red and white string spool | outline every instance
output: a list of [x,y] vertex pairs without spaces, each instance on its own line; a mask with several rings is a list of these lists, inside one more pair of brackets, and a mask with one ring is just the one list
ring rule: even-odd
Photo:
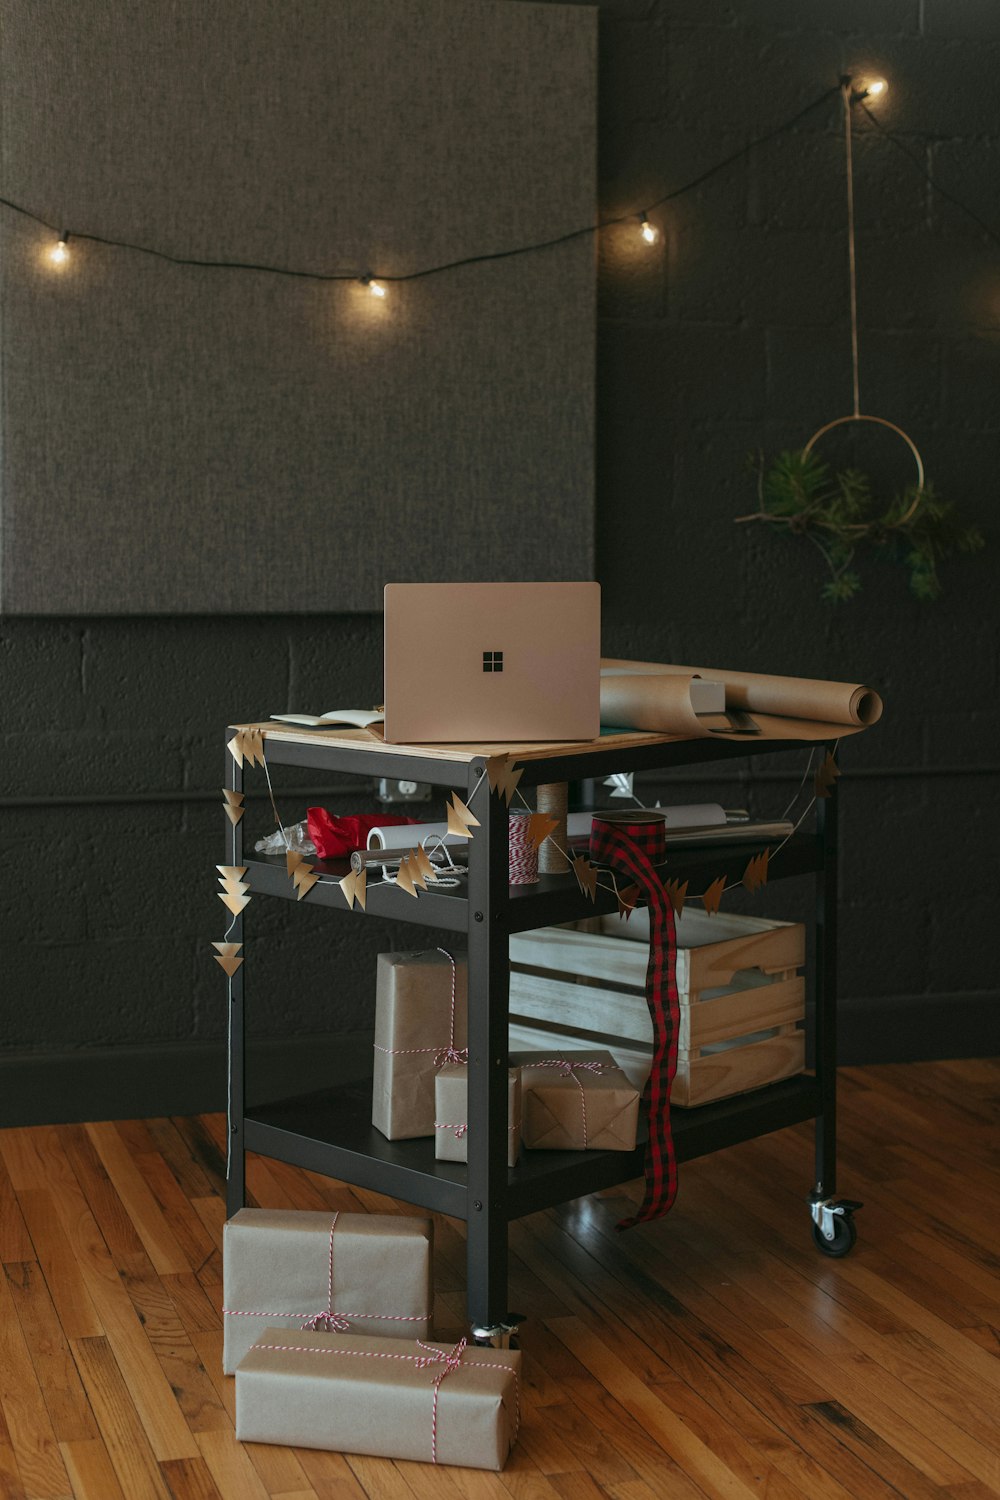
[[527,811],[519,810],[512,810],[509,817],[509,884],[514,885],[537,883],[539,876],[538,848],[529,835],[529,815]]

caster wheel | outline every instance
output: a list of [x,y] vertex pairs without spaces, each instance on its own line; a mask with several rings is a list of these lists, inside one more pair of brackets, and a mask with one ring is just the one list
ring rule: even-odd
[[857,1230],[852,1216],[839,1214],[834,1217],[834,1237],[832,1241],[825,1238],[818,1225],[812,1224],[812,1237],[817,1248],[828,1257],[839,1258],[846,1256],[854,1247],[857,1237]]

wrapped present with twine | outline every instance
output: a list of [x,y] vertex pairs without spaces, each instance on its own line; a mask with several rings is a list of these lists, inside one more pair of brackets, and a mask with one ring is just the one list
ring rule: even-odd
[[512,1054],[509,1062],[521,1068],[522,1096],[522,1142],[526,1148],[556,1150],[604,1150],[627,1151],[635,1149],[640,1094],[608,1051],[578,1051],[565,1053],[521,1052]]
[[[466,1162],[468,1158],[468,1065],[451,1063],[441,1068],[435,1076],[435,1159]],[[521,1081],[519,1068],[511,1068],[508,1072],[508,1100],[507,1161],[510,1168],[516,1164],[520,1143],[521,1111]]]
[[303,1329],[371,1334],[398,1340],[429,1336],[432,1324],[432,1220],[420,1217],[244,1208],[223,1226],[224,1373],[232,1374],[265,1327],[297,1332]]
[[236,1437],[242,1440],[501,1471],[516,1440],[519,1422],[520,1351],[468,1347],[464,1338],[454,1345],[349,1335],[304,1333],[290,1336],[285,1328],[266,1328],[242,1360],[236,1374]]
[[435,1075],[442,1065],[467,1061],[467,961],[442,948],[427,951],[382,953],[378,956],[374,1050],[372,1124],[391,1140],[435,1135]]

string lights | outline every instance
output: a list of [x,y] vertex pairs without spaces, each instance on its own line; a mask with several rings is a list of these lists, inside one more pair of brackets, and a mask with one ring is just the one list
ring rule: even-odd
[[[77,230],[72,231],[75,239],[149,255],[174,264],[212,269],[244,270],[322,282],[352,282],[365,285],[374,297],[385,297],[388,284],[418,280],[465,266],[502,260],[548,249],[639,218],[643,241],[653,245],[659,238],[659,230],[648,220],[648,213],[689,192],[751,153],[754,149],[791,130],[804,118],[829,100],[838,90],[834,86],[823,92],[789,119],[756,137],[687,183],[665,194],[639,213],[634,210],[581,227],[551,238],[463,258],[394,275],[352,271],[317,272],[252,262],[206,259],[174,255],[151,246]],[[53,224],[8,197],[0,196],[0,204],[55,233],[61,232]],[[53,260],[61,244],[64,254],[54,263],[61,264],[69,254],[66,248],[71,233],[64,229],[59,244],[49,255]]]
[[[847,77],[824,91],[787,120],[756,137],[685,184],[675,188],[641,210],[610,217],[551,238],[462,258],[393,275],[347,271],[319,272],[253,262],[206,259],[174,255],[151,246],[76,230],[72,231],[73,238],[155,257],[174,264],[209,269],[242,270],[320,282],[351,282],[365,286],[374,298],[385,299],[389,284],[419,280],[470,265],[502,260],[542,251],[637,219],[642,240],[651,247],[660,241],[660,229],[649,219],[649,211],[658,209],[697,188],[761,146],[790,131],[832,97],[849,87],[851,104],[859,105],[870,122],[921,170],[931,188],[963,210],[998,245],[1000,236],[962,201],[938,183],[911,152],[881,124],[868,105],[884,100],[889,87],[885,77],[855,78]],[[0,195],[0,204],[60,236],[48,253],[48,261],[58,269],[69,261],[70,231],[56,226],[10,198]]]

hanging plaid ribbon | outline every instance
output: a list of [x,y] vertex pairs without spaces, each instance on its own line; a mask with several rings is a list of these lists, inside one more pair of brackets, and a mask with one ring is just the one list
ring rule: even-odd
[[616,818],[594,817],[590,837],[590,856],[640,887],[647,899],[650,916],[650,950],[646,978],[646,997],[653,1025],[654,1049],[651,1072],[644,1094],[649,1110],[649,1134],[645,1164],[646,1193],[637,1214],[618,1223],[619,1231],[660,1217],[669,1211],[677,1194],[677,1172],[670,1118],[670,1091],[676,1071],[679,1019],[679,1005],[676,978],[676,935],[673,908],[653,865],[665,857],[665,826],[663,818],[635,813]]

